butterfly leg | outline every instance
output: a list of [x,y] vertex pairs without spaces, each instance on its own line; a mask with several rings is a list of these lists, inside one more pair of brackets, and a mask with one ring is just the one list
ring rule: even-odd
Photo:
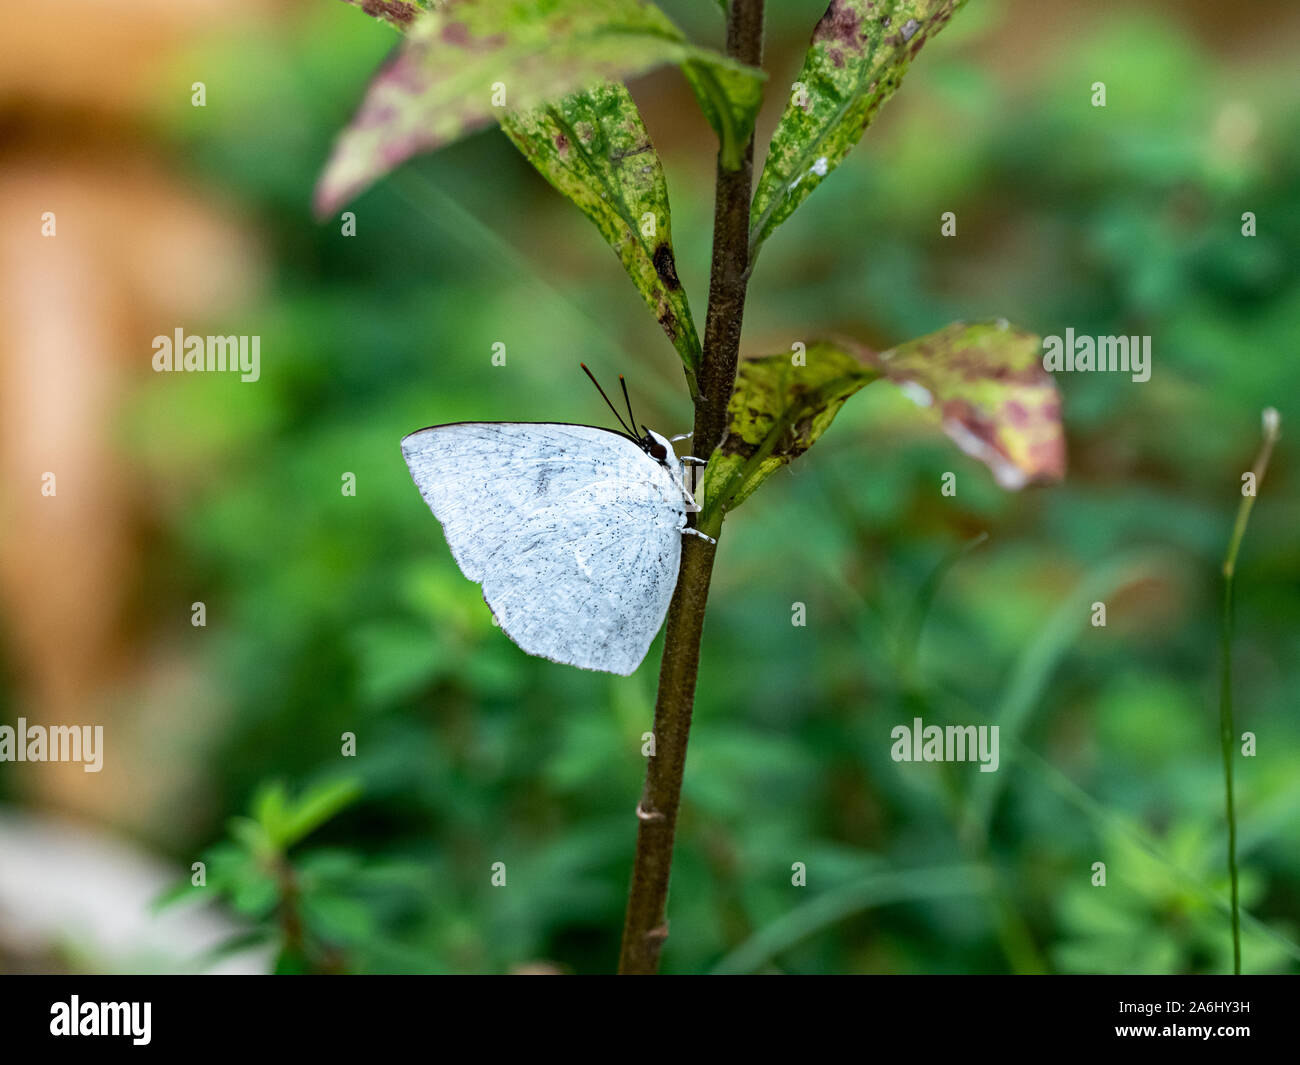
[[[697,513],[702,509],[695,500],[691,492],[686,488],[684,483],[679,480],[678,484],[682,491],[686,505],[686,511],[689,513]],[[692,481],[694,481],[694,476],[692,472]]]
[[703,539],[712,544],[716,544],[717,540],[692,527],[684,527],[682,530],[683,535],[694,535]]
[[689,455],[680,456],[679,461],[683,463],[687,463],[699,466],[707,466],[707,460]]
[[677,435],[670,438],[670,442],[677,442],[692,438],[693,434],[693,431]]

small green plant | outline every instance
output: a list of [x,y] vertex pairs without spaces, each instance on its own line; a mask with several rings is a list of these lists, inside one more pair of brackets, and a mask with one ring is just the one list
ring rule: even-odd
[[159,902],[161,906],[192,899],[223,900],[250,928],[210,952],[209,962],[241,950],[267,946],[274,951],[276,973],[335,973],[360,969],[355,952],[371,948],[380,931],[374,915],[386,908],[376,904],[376,895],[401,893],[404,881],[409,887],[410,869],[370,863],[355,851],[328,848],[300,849],[300,843],[360,798],[360,782],[346,778],[324,782],[293,797],[281,782],[264,783],[253,797],[248,815],[231,818],[227,839],[212,846],[194,867],[190,878],[167,893]]
[[1228,830],[1227,861],[1230,881],[1231,917],[1234,974],[1241,974],[1241,946],[1239,880],[1237,864],[1237,822],[1235,802],[1233,762],[1236,737],[1232,699],[1232,647],[1234,624],[1234,583],[1237,558],[1259,487],[1262,482],[1280,431],[1280,416],[1275,408],[1267,408],[1262,415],[1263,442],[1252,469],[1243,483],[1242,496],[1229,545],[1223,564],[1223,597],[1221,629],[1220,737],[1225,786],[1225,807]]
[[[388,3],[355,2],[406,35],[394,57],[375,77],[357,114],[339,138],[315,194],[318,214],[328,216],[400,163],[495,121],[544,178],[588,216],[611,246],[677,353],[694,411],[692,452],[708,462],[697,488],[694,527],[706,537],[685,537],[675,592],[669,607],[653,726],[655,743],[637,813],[637,843],[619,967],[624,973],[655,973],[666,934],[666,901],[709,586],[724,520],[772,475],[816,444],[844,403],[863,387],[881,379],[897,385],[964,450],[989,466],[1000,485],[1010,489],[1064,475],[1064,449],[1058,394],[1040,362],[1040,339],[1003,321],[953,324],[880,353],[850,340],[792,332],[789,350],[740,360],[741,332],[749,283],[763,245],[854,147],[923,47],[964,4],[966,0],[833,0],[818,24],[754,184],[754,128],[764,89],[764,0],[722,2],[726,46],[721,53],[690,42],[657,6],[645,0],[398,0]],[[697,331],[675,257],[665,171],[625,80],[667,63],[679,66],[718,139],[712,259],[703,337]]]

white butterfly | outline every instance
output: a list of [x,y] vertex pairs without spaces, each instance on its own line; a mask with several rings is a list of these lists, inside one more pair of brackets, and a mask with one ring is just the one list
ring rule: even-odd
[[687,525],[687,511],[696,509],[670,440],[646,428],[644,437],[594,426],[557,423],[471,422],[435,426],[417,431],[402,439],[403,456],[422,496],[443,527],[450,550],[466,577],[476,582],[503,631],[527,653],[583,668],[627,675],[639,666],[663,621],[678,575],[682,533],[698,533]]

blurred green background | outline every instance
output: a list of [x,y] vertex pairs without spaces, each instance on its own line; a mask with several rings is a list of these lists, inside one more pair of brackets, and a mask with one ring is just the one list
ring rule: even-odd
[[[728,521],[713,582],[670,900],[665,972],[1224,972],[1231,966],[1217,698],[1220,566],[1266,405],[1281,409],[1284,430],[1238,565],[1237,728],[1258,736],[1258,756],[1237,759],[1246,972],[1300,972],[1300,557],[1295,398],[1300,392],[1300,88],[1294,60],[1300,29],[1290,5],[1262,3],[1249,20],[1211,4],[1040,4],[977,1],[929,46],[859,149],[767,244],[752,281],[743,350],[763,354],[834,331],[882,347],[966,318],[1004,317],[1036,333],[1151,334],[1152,379],[1060,374],[1070,470],[1063,485],[1008,495],[885,385],[854,398],[820,444]],[[81,782],[71,797],[0,767],[0,796],[12,810],[68,809],[165,857],[179,879],[203,855],[218,904],[289,947],[274,964],[287,971],[609,972],[616,960],[661,642],[633,678],[614,678],[529,659],[494,628],[476,587],[462,577],[401,462],[397,440],[415,427],[457,420],[606,421],[578,360],[606,379],[625,372],[643,420],[667,434],[690,427],[679,362],[598,234],[493,130],[408,165],[356,201],[357,236],[309,218],[309,195],[331,142],[396,37],[352,8],[320,0],[221,23],[151,64],[148,101],[122,122],[121,152],[142,152],[232,217],[258,250],[256,289],[233,310],[143,323],[111,421],[112,458],[130,484],[130,539],[140,564],[123,572],[114,664],[80,706],[140,759],[131,776]],[[703,323],[712,207],[712,137],[675,70],[632,83],[669,174],[678,270]],[[150,374],[148,337],[175,327],[262,336],[260,382]],[[1001,769],[893,763],[889,730],[912,720],[1002,724]],[[823,3],[769,4],[767,135]],[[23,655],[13,639],[0,661],[0,719],[39,714]],[[718,42],[717,11],[683,1],[663,5],[703,42]],[[69,957],[52,948],[43,965],[96,969],[127,964],[89,949]],[[202,77],[209,103],[191,108],[188,84]],[[206,602],[208,627],[190,626],[190,602]],[[940,237],[942,212],[957,212],[958,237]],[[1107,603],[1107,627],[1088,625],[1093,601]],[[958,473],[957,497],[940,497],[943,472]],[[1107,107],[1090,106],[1092,82],[1106,82]],[[807,604],[807,627],[790,626],[792,603]],[[791,886],[791,863],[806,863],[807,887]],[[1242,212],[1256,213],[1258,236],[1242,237]],[[340,756],[342,733],[356,734],[356,757]],[[1107,887],[1091,886],[1095,861],[1107,863]],[[505,862],[507,886],[491,886],[493,862]]]

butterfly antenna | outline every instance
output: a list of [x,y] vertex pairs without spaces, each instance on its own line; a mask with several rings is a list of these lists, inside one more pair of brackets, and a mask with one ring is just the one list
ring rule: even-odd
[[595,386],[625,431],[630,437],[635,438],[635,434],[633,430],[629,428],[600,385],[590,370],[585,363],[580,363],[581,367]]
[[634,427],[636,424],[636,420],[633,414],[630,402],[628,391],[624,377],[620,374],[619,379],[626,402],[630,422]]

